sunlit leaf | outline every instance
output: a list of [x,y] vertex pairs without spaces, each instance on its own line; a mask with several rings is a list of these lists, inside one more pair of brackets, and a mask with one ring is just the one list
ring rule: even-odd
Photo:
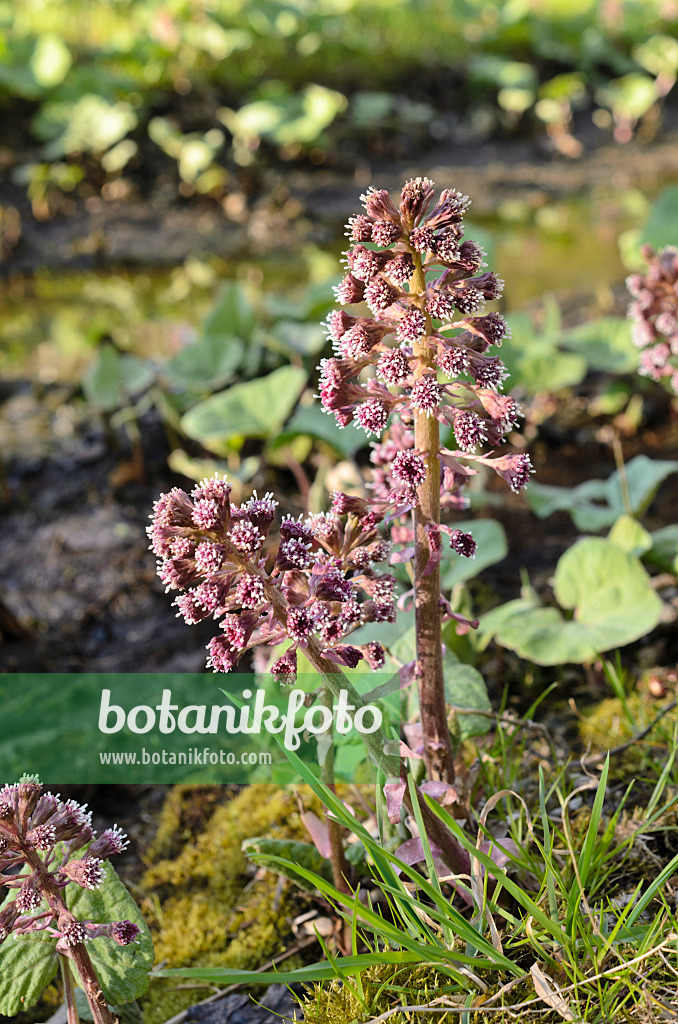
[[639,557],[652,547],[652,537],[636,519],[629,515],[624,514],[617,519],[608,535],[608,540],[630,554]]
[[45,88],[52,88],[58,85],[64,79],[72,64],[72,59],[70,51],[61,37],[52,33],[46,33],[38,38],[30,62],[30,67],[37,82]]
[[594,479],[586,481],[573,488],[558,487],[534,482],[526,491],[527,500],[535,513],[541,518],[546,518],[555,511],[562,510],[569,512],[576,526],[583,531],[596,532],[612,525],[619,516],[626,512],[625,495],[626,490],[631,512],[636,516],[641,516],[647,510],[661,483],[669,476],[678,471],[678,460],[654,460],[639,454],[624,467],[624,481],[617,470],[606,481]]
[[36,129],[40,130],[43,137],[52,139],[45,148],[50,158],[79,153],[104,152],[117,143],[137,126],[138,116],[128,101],[110,102],[100,95],[88,94],[72,102],[54,102],[44,105],[40,112],[39,121],[35,122]]
[[283,366],[266,376],[250,381],[237,384],[205,400],[188,411],[182,418],[181,424],[186,435],[198,441],[211,451],[220,454],[234,438],[270,438],[280,430],[297,400],[299,394],[307,379],[306,373],[301,367]]
[[633,120],[642,117],[657,100],[659,95],[655,81],[643,74],[633,72],[610,82],[596,91],[596,99],[603,105],[611,109],[615,115]]
[[296,93],[287,92],[285,87],[272,91],[268,82],[267,96],[240,107],[237,111],[226,108],[218,110],[218,117],[237,138],[245,140],[265,138],[279,145],[308,144],[315,142],[322,131],[332,123],[336,117],[347,106],[347,100],[341,93],[316,84],[308,84],[303,91]]
[[202,337],[191,343],[174,356],[163,368],[163,373],[169,383],[188,388],[216,388],[224,385],[232,376],[242,360],[244,349],[243,343],[233,335],[204,334]]
[[577,542],[560,558],[554,579],[554,593],[562,607],[574,611],[573,619],[564,618],[557,608],[537,606],[532,599],[520,599],[499,607],[481,617],[479,630],[485,642],[494,637],[502,645],[517,652],[520,656],[542,665],[589,662],[604,651],[623,646],[649,633],[660,621],[662,603],[651,587],[649,577],[638,560],[608,540],[589,537]]

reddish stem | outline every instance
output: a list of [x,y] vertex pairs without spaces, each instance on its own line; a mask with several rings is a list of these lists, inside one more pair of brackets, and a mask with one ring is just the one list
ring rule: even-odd
[[[92,1014],[93,1024],[115,1024],[116,1019],[109,1009],[88,952],[83,941],[70,947],[69,958],[75,966]],[[39,880],[44,894],[50,908],[55,914],[57,921],[65,916],[74,917],[67,907],[61,890],[45,867],[44,863],[37,853],[22,843],[22,852],[27,863]]]
[[[442,655],[442,623],[440,601],[440,566],[426,574],[430,553],[427,527],[440,525],[440,467],[438,452],[440,447],[439,426],[436,417],[414,410],[415,447],[422,453],[426,468],[426,477],[418,489],[418,504],[415,510],[415,604],[416,646],[419,674],[419,701],[426,769],[429,779],[452,783],[455,777],[454,756],[447,718]],[[408,287],[415,301],[425,313],[425,275],[420,254],[413,252],[415,270]],[[434,352],[421,340],[414,343],[415,379],[435,370]],[[427,315],[427,329],[431,328],[430,319]]]

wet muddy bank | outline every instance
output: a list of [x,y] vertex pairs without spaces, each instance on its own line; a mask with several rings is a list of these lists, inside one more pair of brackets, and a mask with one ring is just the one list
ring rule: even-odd
[[293,164],[261,171],[253,181],[218,202],[205,197],[182,200],[174,188],[154,188],[143,197],[130,182],[88,199],[69,199],[51,220],[35,220],[23,191],[11,185],[0,186],[0,206],[14,210],[18,220],[0,266],[0,276],[31,273],[38,269],[100,269],[118,266],[157,267],[179,263],[190,256],[212,255],[226,260],[288,252],[306,243],[331,244],[337,228],[356,208],[357,195],[371,185],[395,189],[407,177],[425,173],[440,187],[453,187],[473,196],[473,218],[492,218],[500,205],[520,200],[536,210],[551,202],[598,190],[622,192],[633,187],[652,196],[663,183],[678,181],[678,131],[670,131],[654,142],[613,145],[598,137],[580,159],[572,160],[550,152],[533,139],[505,139],[480,143],[461,139],[395,163],[371,161],[362,156],[344,166],[310,168]]

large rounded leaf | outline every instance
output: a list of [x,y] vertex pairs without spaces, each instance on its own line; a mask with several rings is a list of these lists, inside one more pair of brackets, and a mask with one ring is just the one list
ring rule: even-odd
[[244,351],[243,343],[236,336],[225,334],[207,334],[188,345],[173,357],[164,367],[165,376],[171,384],[177,384],[187,388],[205,388],[223,385],[233,374],[241,362]]
[[586,630],[597,650],[602,651],[627,644],[643,636],[656,626],[661,616],[661,601],[650,585],[649,577],[639,560],[608,540],[590,537],[581,540],[571,547],[559,561],[554,580],[555,597],[563,607],[574,610],[574,624]]
[[299,408],[286,426],[285,431],[280,440],[286,442],[297,436],[302,435],[310,436],[326,442],[344,455],[349,456],[368,444],[368,439],[365,434],[357,430],[353,423],[344,428],[338,426],[333,416],[328,416],[318,403],[313,405]]
[[540,607],[533,596],[510,602],[482,616],[479,629],[485,643],[493,637],[503,646],[515,651],[522,657],[541,665],[590,662],[602,652],[628,644],[651,631],[660,622],[662,603],[651,587],[649,577],[638,559],[611,541],[599,538],[586,538],[573,545],[559,561],[554,580],[555,594],[562,607],[574,610],[573,619],[565,619],[556,607]]
[[629,373],[636,370],[638,362],[638,352],[631,339],[631,325],[628,319],[620,317],[599,317],[575,326],[562,335],[562,345],[584,356],[589,368],[614,373]]
[[678,231],[678,186],[672,185],[662,190],[658,198],[653,202],[647,222],[642,232],[640,241],[658,248],[675,243]]
[[267,438],[274,436],[282,427],[292,409],[307,378],[306,372],[300,367],[284,366],[261,378],[235,385],[201,402],[184,415],[181,422],[182,428],[188,436],[198,441],[206,448],[218,454],[222,453],[233,439],[250,437]]
[[477,735],[482,735],[489,731],[493,721],[486,715],[467,713],[474,711],[491,712],[492,709],[484,679],[480,672],[472,666],[461,663],[452,663],[447,657],[444,665],[445,689],[447,701],[462,712],[457,717],[460,738],[464,740]]

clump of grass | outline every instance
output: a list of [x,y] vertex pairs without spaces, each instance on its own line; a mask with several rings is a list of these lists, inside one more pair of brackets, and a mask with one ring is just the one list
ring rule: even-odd
[[[672,734],[665,759],[648,766],[639,785],[621,776],[609,756],[584,772],[575,763],[560,767],[544,758],[535,780],[522,779],[528,732],[517,724],[497,727],[492,745],[479,760],[478,792],[492,792],[497,771],[511,780],[512,788],[493,793],[477,819],[477,838],[469,839],[471,820],[461,825],[433,800],[429,805],[472,856],[471,875],[438,877],[429,843],[422,841],[425,866],[411,866],[388,851],[340,801],[297,762],[297,768],[337,821],[357,835],[368,851],[372,877],[363,892],[341,893],[332,884],[289,862],[285,865],[314,886],[351,926],[353,954],[339,958],[322,942],[325,961],[292,971],[256,976],[256,980],[300,981],[311,985],[302,1006],[306,1021],[336,1024],[384,1021],[488,1022],[574,1020],[593,1024],[621,1020],[658,1023],[678,1009],[676,954],[678,942],[675,893],[678,880],[678,854],[672,841],[678,800],[678,728]],[[252,972],[201,969],[162,973],[216,984],[253,981]],[[657,739],[650,732],[644,741],[656,747]]]

